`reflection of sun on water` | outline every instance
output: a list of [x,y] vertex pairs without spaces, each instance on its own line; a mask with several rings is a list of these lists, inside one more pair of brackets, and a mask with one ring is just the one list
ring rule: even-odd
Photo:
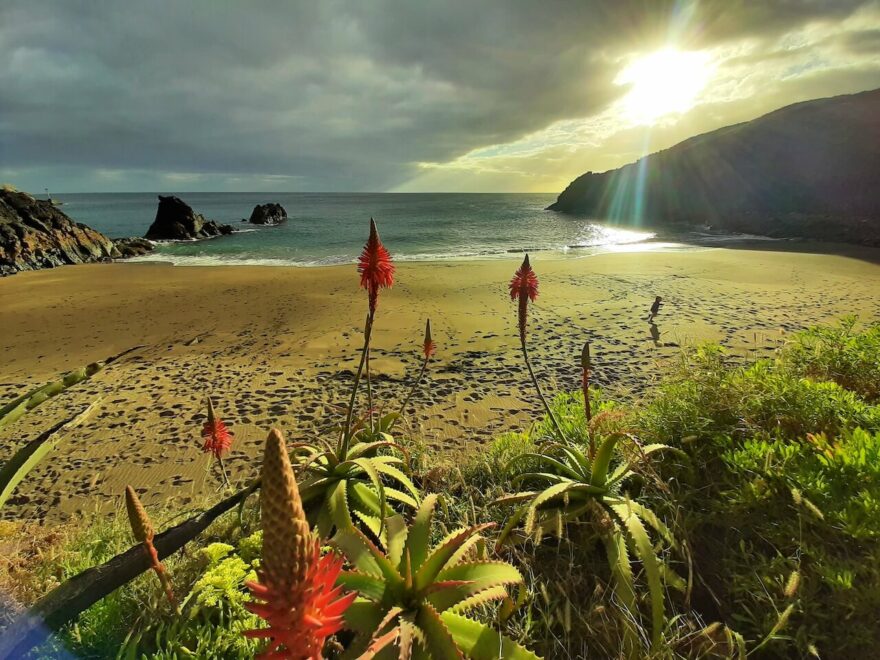
[[654,238],[656,234],[651,232],[611,227],[592,223],[588,223],[581,229],[574,245],[568,247],[589,247],[608,246],[642,242]]
[[615,85],[630,85],[630,91],[622,100],[622,111],[627,118],[637,124],[652,124],[664,116],[685,113],[694,106],[698,95],[711,77],[712,67],[708,53],[666,49],[648,55],[633,62],[624,69],[615,80]]

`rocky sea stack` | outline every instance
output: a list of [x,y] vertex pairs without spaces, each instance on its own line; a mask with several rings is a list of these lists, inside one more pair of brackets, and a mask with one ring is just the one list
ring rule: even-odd
[[248,221],[253,224],[270,225],[277,225],[287,221],[287,213],[283,206],[277,203],[268,203],[256,205]]
[[216,236],[230,234],[233,230],[231,226],[218,223],[212,220],[206,220],[201,214],[195,213],[191,207],[176,196],[166,196],[158,195],[159,203],[155,219],[145,235],[145,239],[156,240],[190,240],[208,238]]
[[101,233],[74,221],[49,201],[36,199],[27,193],[3,188],[0,192],[0,275],[8,275],[23,271],[73,264],[96,262],[109,260],[118,254],[111,239]]

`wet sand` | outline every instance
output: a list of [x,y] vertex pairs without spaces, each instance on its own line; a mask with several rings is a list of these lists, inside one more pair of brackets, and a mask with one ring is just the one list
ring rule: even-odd
[[[205,392],[211,394],[236,439],[226,465],[234,484],[255,475],[262,441],[270,426],[279,426],[290,440],[312,440],[339,423],[358,355],[367,300],[352,266],[313,268],[257,267],[172,267],[163,264],[117,264],[70,267],[0,278],[0,402],[69,370],[143,344],[87,381],[66,391],[0,432],[0,462],[52,424],[100,400],[92,416],[73,432],[23,481],[0,514],[0,518],[62,520],[78,512],[112,508],[127,483],[141,491],[146,504],[168,501],[184,506],[205,489],[218,489],[218,475],[206,473],[207,457],[199,451]],[[637,396],[662,373],[662,365],[690,342],[716,339],[737,355],[772,354],[787,332],[854,313],[866,321],[880,319],[880,250],[853,252],[863,257],[751,250],[708,249],[688,252],[633,252],[576,259],[533,255],[542,291],[530,317],[530,347],[547,393],[579,387],[579,354],[584,340],[592,340],[596,380],[618,396]],[[399,264],[395,287],[381,296],[372,352],[375,396],[386,412],[397,409],[418,371],[424,320],[430,316],[438,351],[401,427],[424,443],[437,462],[451,462],[477,450],[501,430],[526,428],[540,411],[518,351],[515,307],[507,295],[507,284],[520,258],[507,260]],[[654,340],[645,317],[655,294],[664,298]]]

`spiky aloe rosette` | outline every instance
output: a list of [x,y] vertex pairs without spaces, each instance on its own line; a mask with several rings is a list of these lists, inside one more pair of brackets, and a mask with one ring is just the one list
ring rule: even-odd
[[176,608],[177,604],[166,570],[160,561],[155,547],[153,543],[154,531],[150,520],[134,489],[130,486],[126,486],[125,495],[127,514],[135,541],[141,543],[160,582],[170,603]]
[[[516,462],[527,461],[533,465],[513,478],[513,484],[527,484],[532,489],[497,498],[494,504],[513,504],[518,506],[509,517],[497,541],[498,548],[509,540],[523,541],[530,536],[539,541],[552,530],[561,537],[566,524],[576,521],[591,521],[593,528],[604,545],[619,602],[633,614],[638,610],[630,554],[641,563],[649,588],[652,617],[652,646],[657,647],[663,632],[664,610],[663,582],[680,587],[684,583],[659,557],[649,533],[649,527],[672,548],[678,547],[669,529],[651,509],[628,495],[624,483],[637,474],[637,461],[645,463],[652,454],[663,451],[678,451],[662,444],[640,446],[632,462],[617,450],[619,442],[631,436],[617,432],[605,438],[591,459],[576,446],[560,443],[545,444],[540,453],[524,453],[511,460],[506,469],[513,470]],[[522,522],[525,537],[514,538],[511,533]],[[628,628],[629,636],[635,632]]]
[[410,527],[399,514],[387,519],[385,550],[380,549],[358,530],[340,531],[333,540],[354,568],[339,575],[339,583],[357,591],[360,597],[345,614],[347,625],[358,634],[346,653],[348,657],[370,658],[374,657],[491,658],[515,660],[534,660],[537,656],[476,618],[468,617],[483,605],[507,598],[507,586],[523,583],[520,573],[510,563],[475,558],[475,550],[481,543],[480,533],[494,524],[481,524],[452,531],[435,546],[431,546],[432,518],[437,496],[431,495],[425,498]]
[[273,429],[267,438],[262,469],[261,510],[263,534],[261,563],[258,572],[259,582],[247,584],[253,596],[261,602],[247,604],[248,609],[268,622],[269,628],[245,632],[245,636],[269,639],[269,648],[259,657],[304,660],[320,659],[326,638],[340,630],[343,624],[342,615],[355,598],[355,593],[343,594],[343,587],[334,587],[342,566],[342,559],[334,553],[321,556],[319,539],[312,534],[305,515],[283,437],[278,430]]

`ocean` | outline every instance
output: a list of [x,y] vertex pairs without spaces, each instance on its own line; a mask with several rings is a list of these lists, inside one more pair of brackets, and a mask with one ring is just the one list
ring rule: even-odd
[[[176,194],[196,211],[218,222],[231,224],[236,230],[234,234],[209,240],[160,243],[155,253],[140,259],[166,261],[182,265],[239,264],[283,264],[308,266],[354,262],[366,239],[370,217],[376,219],[383,240],[399,261],[511,257],[516,252],[550,251],[577,256],[618,249],[640,249],[676,247],[654,241],[655,233],[615,227],[594,219],[572,217],[544,210],[556,198],[553,194],[359,193],[180,193]],[[155,193],[53,194],[63,203],[62,210],[75,219],[112,237],[142,236],[155,217],[158,200]],[[262,227],[243,223],[257,203],[282,203],[289,216],[287,223],[276,227]]]

